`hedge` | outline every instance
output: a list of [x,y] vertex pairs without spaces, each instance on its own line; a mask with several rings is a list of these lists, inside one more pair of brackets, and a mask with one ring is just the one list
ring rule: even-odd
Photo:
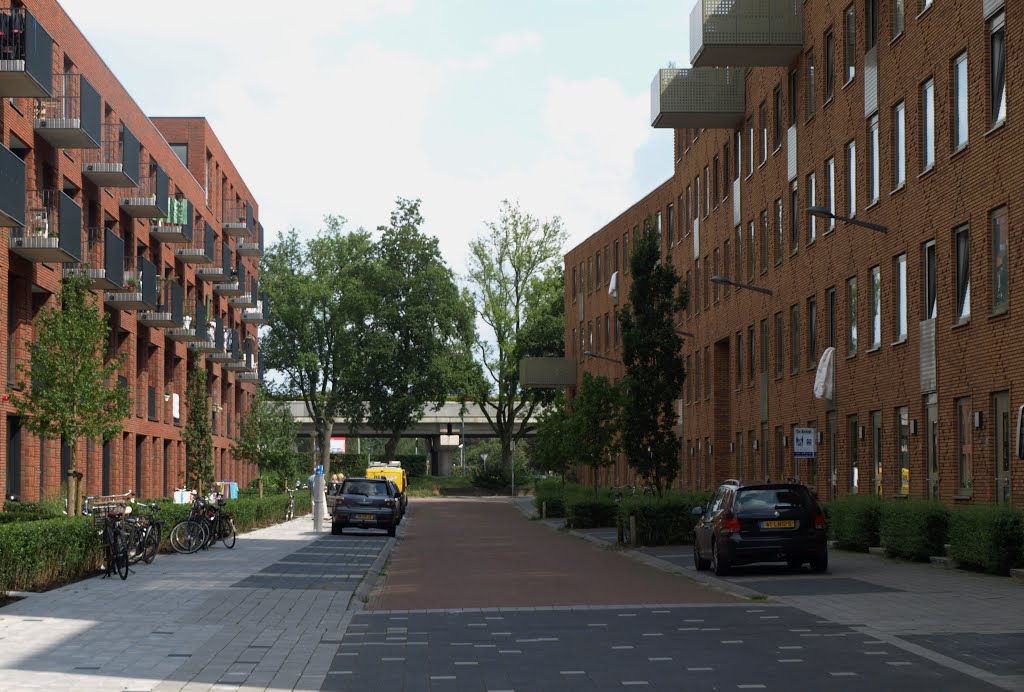
[[866,552],[868,548],[880,545],[880,520],[883,502],[877,497],[870,495],[846,495],[828,503],[825,508],[830,534],[840,548],[855,551]]
[[1018,510],[1005,506],[982,505],[960,509],[952,513],[950,527],[950,556],[963,566],[1006,576],[1010,569],[1021,565],[1024,560],[1024,515]]
[[94,572],[99,567],[100,541],[91,517],[61,517],[0,525],[0,593],[15,590],[38,590],[69,582]]
[[622,499],[618,506],[619,519],[628,527],[629,516],[636,517],[636,534],[632,542],[646,546],[688,544],[692,543],[694,530],[698,517],[692,513],[693,507],[707,505],[711,492],[688,492],[668,492],[661,497],[653,496],[629,496]]
[[569,494],[565,499],[565,507],[566,527],[574,529],[614,527],[616,523],[618,505],[609,493],[605,491],[595,494],[591,490],[587,492],[580,492]]
[[534,489],[534,502],[536,511],[539,517],[546,502],[546,518],[561,518],[566,516],[566,500],[567,496],[579,494],[582,489],[580,485],[569,483],[563,484],[559,479],[544,479],[536,482]]
[[927,561],[930,556],[943,555],[948,538],[950,519],[950,510],[944,506],[933,501],[921,500],[903,500],[883,503],[881,509],[879,529],[880,540],[888,556],[916,560]]
[[[331,474],[341,472],[347,477],[363,477],[368,469],[367,454],[361,454],[347,453],[345,454],[331,454]],[[423,476],[427,475],[427,455],[417,455],[396,455],[393,460],[400,461],[410,478]]]

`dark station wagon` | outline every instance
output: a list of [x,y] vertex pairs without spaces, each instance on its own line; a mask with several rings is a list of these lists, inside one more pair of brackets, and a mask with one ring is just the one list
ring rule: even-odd
[[332,534],[338,535],[343,533],[344,528],[373,528],[386,530],[389,536],[395,536],[396,528],[401,518],[401,495],[393,483],[383,478],[347,478],[342,484],[336,496],[332,513]]

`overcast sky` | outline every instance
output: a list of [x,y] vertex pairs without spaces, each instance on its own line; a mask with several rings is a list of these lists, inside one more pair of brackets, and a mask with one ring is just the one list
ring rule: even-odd
[[540,217],[562,216],[570,235],[568,250],[671,175],[671,131],[650,128],[650,85],[656,70],[671,61],[686,66],[689,0],[503,0],[313,0],[269,3],[263,0],[176,0],[171,4],[132,0],[59,0],[75,22],[148,116],[206,116],[258,201],[269,243],[286,227],[313,233],[326,213],[346,216],[352,227],[374,228],[387,222],[396,197],[422,198],[427,231],[440,238],[442,251],[453,271],[464,272],[467,241],[482,232],[484,220],[496,219],[500,199],[518,200],[526,211]]

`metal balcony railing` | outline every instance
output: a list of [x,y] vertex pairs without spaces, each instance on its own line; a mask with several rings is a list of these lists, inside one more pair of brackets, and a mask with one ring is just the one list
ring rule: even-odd
[[86,234],[87,240],[83,266],[72,264],[65,264],[64,276],[82,275],[91,279],[91,288],[102,290],[120,290],[124,282],[124,241],[111,230],[100,227],[88,228]]
[[140,313],[138,317],[139,323],[150,327],[158,327],[168,329],[182,327],[184,315],[183,306],[183,291],[181,285],[171,277],[158,277],[156,281],[158,302],[154,309]]
[[30,12],[23,7],[8,6],[0,7],[0,97],[46,97],[52,94],[53,40]]
[[81,207],[61,190],[33,190],[26,193],[26,218],[24,227],[12,229],[9,244],[10,250],[33,262],[78,263],[82,261],[82,222]]
[[101,97],[84,76],[77,73],[58,73],[53,76],[53,95],[37,99],[33,116],[34,126],[38,135],[56,148],[87,149],[99,149],[101,142]]
[[165,218],[168,213],[168,198],[169,180],[166,174],[159,165],[150,164],[141,171],[138,184],[120,197],[120,207],[126,214],[135,218],[150,218],[154,219]]
[[99,187],[112,188],[129,188],[138,186],[140,151],[140,144],[131,131],[119,123],[108,123],[101,126],[101,139],[99,148],[83,150],[81,154],[83,176]]
[[104,294],[104,303],[113,308],[121,310],[151,310],[156,308],[157,302],[156,269],[155,265],[144,257],[126,256],[124,261],[123,282],[120,290],[108,291]]
[[653,128],[733,128],[743,120],[745,109],[745,82],[743,70],[732,68],[706,68],[678,69],[660,69],[652,83],[651,92],[651,119]]
[[231,264],[231,253],[225,241],[218,241],[214,238],[212,260],[209,264],[196,268],[196,280],[201,280],[215,282],[227,281],[231,280],[235,272]]
[[253,229],[253,216],[251,204],[238,198],[223,201],[222,230],[226,236],[250,236]]
[[167,244],[182,244],[189,243],[192,238],[192,210],[189,201],[182,196],[173,196],[167,200],[168,213],[166,217],[155,219],[150,226],[150,237]]
[[803,45],[802,14],[803,0],[698,0],[690,16],[690,35],[691,63],[693,67],[726,67],[788,66],[800,54]]
[[200,219],[196,221],[190,242],[183,247],[175,249],[175,255],[178,260],[187,264],[197,264],[206,265],[213,264],[215,256],[218,258],[216,238],[213,227],[204,220]]

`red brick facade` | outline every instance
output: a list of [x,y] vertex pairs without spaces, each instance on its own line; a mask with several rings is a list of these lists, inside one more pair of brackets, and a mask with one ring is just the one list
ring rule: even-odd
[[[137,322],[138,310],[105,306],[112,325],[111,350],[127,355],[122,372],[134,401],[133,415],[125,421],[123,433],[111,440],[105,452],[101,441],[79,443],[78,456],[87,494],[134,491],[145,497],[167,496],[184,483],[185,453],[180,433],[189,413],[184,405],[187,364],[200,357],[189,351],[187,343],[166,338],[164,328],[143,326]],[[259,207],[204,118],[148,119],[59,5],[52,0],[25,0],[24,5],[53,39],[53,73],[82,74],[100,95],[102,124],[127,127],[141,144],[140,161],[157,163],[170,178],[169,194],[190,200],[191,213],[214,229],[218,246],[226,239],[233,250],[242,239],[254,243],[257,238],[228,238],[221,227],[226,199],[233,203],[236,196],[249,203],[255,220]],[[237,330],[241,340],[257,338],[257,326],[241,321],[241,310],[213,291],[211,282],[197,279],[194,265],[181,262],[175,255],[176,246],[150,237],[150,219],[131,218],[118,205],[127,189],[101,187],[82,176],[83,150],[51,147],[34,128],[35,98],[3,98],[0,108],[0,132],[3,144],[18,149],[26,165],[26,188],[60,188],[83,209],[83,249],[90,224],[106,226],[125,242],[125,257],[139,255],[156,265],[158,275],[180,284],[186,307],[209,298],[213,316],[222,316],[225,326]],[[27,362],[27,352],[34,335],[34,321],[43,306],[53,304],[63,268],[60,263],[33,262],[10,251],[0,259],[0,300],[9,312],[9,329],[0,334],[0,352],[8,372],[9,394],[21,378],[14,366]],[[0,488],[25,500],[57,497],[62,479],[62,455],[59,441],[42,442],[19,427],[8,394],[0,404],[6,432],[0,440]],[[233,458],[229,446],[257,388],[254,382],[241,382],[238,374],[204,358],[199,366],[208,369],[215,414],[214,458],[216,479],[234,480],[244,487],[256,476],[253,469]],[[238,257],[248,277],[258,278],[258,256]],[[167,143],[188,145],[189,167],[184,167]],[[155,391],[155,413],[149,410],[150,387]],[[173,417],[174,396],[179,396],[180,416]],[[12,441],[17,443],[20,454],[10,455]],[[205,178],[207,158],[210,162],[210,183]],[[10,237],[14,229],[3,229],[3,235]]]
[[[1024,86],[1018,76],[1024,25],[1006,2],[1005,120],[998,122],[992,87],[993,38],[1002,12],[984,17],[982,0],[934,3],[919,15],[918,2],[907,2],[903,33],[894,33],[891,0],[878,0],[877,111],[865,113],[866,2],[804,2],[803,54],[788,68],[754,67],[745,76],[746,113],[735,129],[675,130],[675,175],[566,255],[566,353],[589,372],[619,377],[622,365],[581,355],[580,328],[601,319],[600,353],[614,359],[622,355],[613,334],[608,345],[603,326],[606,314],[614,322],[615,303],[607,294],[609,275],[623,265],[623,243],[648,216],[661,214],[663,250],[691,290],[691,307],[679,315],[688,373],[682,400],[680,481],[685,488],[709,488],[726,478],[798,478],[815,485],[823,498],[855,492],[940,498],[949,504],[1024,500],[1024,463],[1016,457],[1014,436],[1018,407],[1024,403],[1024,332],[1016,321],[1022,302],[1024,235],[1015,231],[1022,213]],[[813,242],[807,206],[824,205],[829,160],[833,158],[835,214],[850,216],[853,195],[856,218],[888,227],[887,233],[816,217]],[[967,144],[956,144],[956,59],[967,51]],[[819,356],[834,345],[834,400],[816,399],[812,392]],[[793,462],[794,427],[816,427],[816,460]],[[897,184],[897,106],[904,104],[905,182]],[[878,119],[878,196],[872,200],[871,115]],[[796,176],[790,180],[791,72],[795,77]],[[710,283],[710,273],[770,289],[771,295]],[[928,84],[934,101],[933,163],[926,154]],[[845,12],[853,11],[852,77],[848,79]],[[826,95],[828,33],[833,35],[832,97]],[[813,114],[808,109],[809,60],[815,58]],[[629,274],[619,271],[619,301],[628,301]],[[630,480],[622,463],[605,480],[614,484]],[[855,186],[848,175],[849,142],[854,142]],[[934,383],[929,372],[930,333],[934,334]],[[899,286],[899,257],[907,273],[902,292]],[[815,175],[815,200],[809,198],[809,175]],[[733,216],[738,173],[739,219]],[[692,210],[699,178],[700,210]],[[762,162],[762,127],[768,151]],[[812,300],[816,327],[809,331]],[[1000,229],[1009,243],[997,242]]]

